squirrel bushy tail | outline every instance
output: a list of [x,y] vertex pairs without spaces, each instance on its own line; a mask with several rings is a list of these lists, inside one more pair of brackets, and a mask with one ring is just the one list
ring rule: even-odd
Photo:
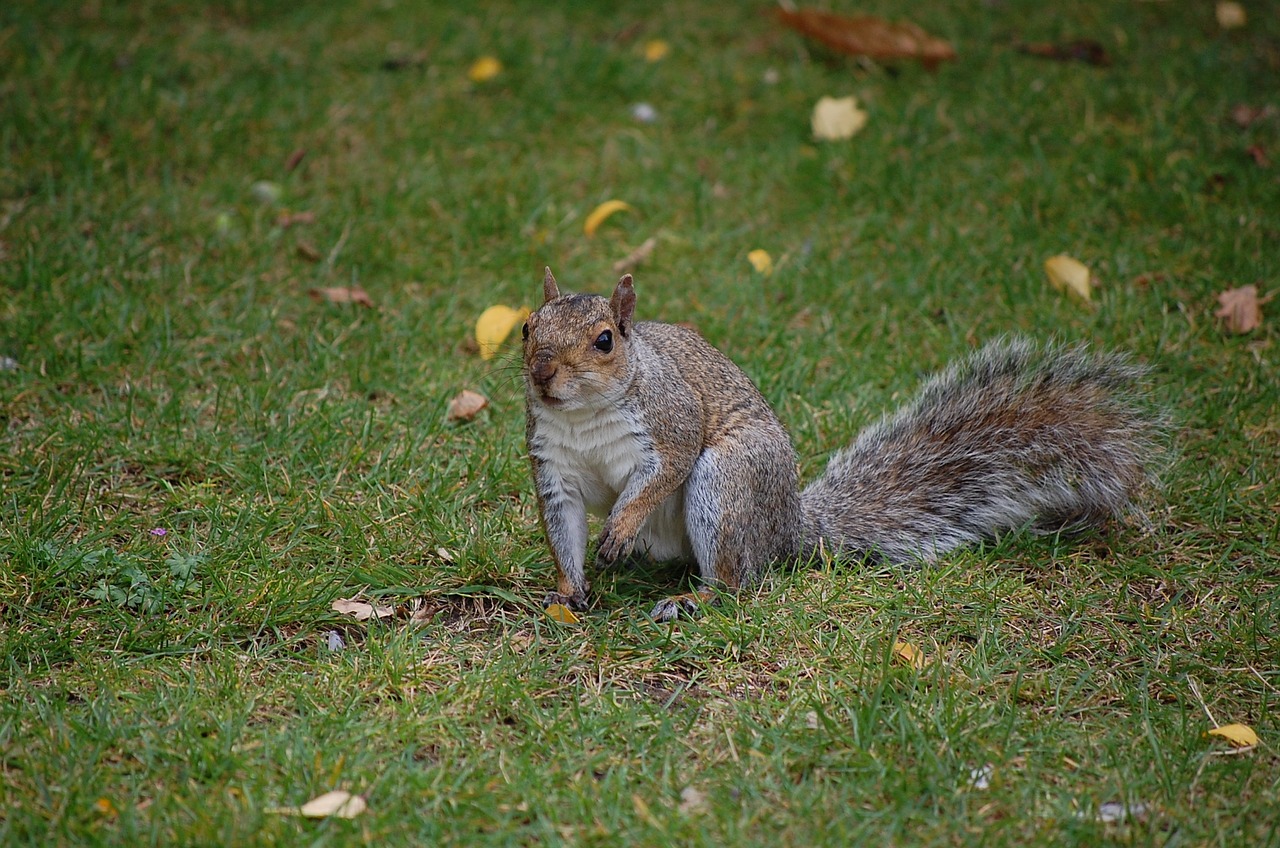
[[896,562],[933,559],[952,549],[1028,526],[1047,531],[1093,526],[1128,509],[1134,495],[1152,480],[1151,470],[1163,421],[1144,401],[1140,389],[1146,370],[1121,356],[1093,353],[1082,347],[1040,347],[1023,340],[994,342],[929,380],[911,403],[861,433],[853,444],[833,456],[824,475],[801,492],[804,546],[808,551]]

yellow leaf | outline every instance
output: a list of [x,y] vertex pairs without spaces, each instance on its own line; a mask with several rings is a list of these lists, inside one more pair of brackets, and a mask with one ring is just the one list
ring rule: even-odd
[[856,97],[833,98],[823,96],[816,104],[811,115],[811,126],[814,137],[821,141],[843,140],[850,138],[864,128],[868,120],[867,112],[859,108]]
[[553,620],[567,624],[575,624],[579,623],[580,619],[571,609],[564,605],[560,604],[550,604],[544,610],[547,616]]
[[746,256],[749,262],[757,272],[765,276],[769,276],[773,271],[773,264],[772,259],[769,253],[762,249],[751,250]]
[[593,236],[600,225],[609,217],[619,211],[627,211],[633,208],[623,200],[611,199],[600,204],[588,215],[584,223],[584,233],[589,237]]
[[898,641],[893,644],[893,655],[908,665],[915,668],[922,668],[925,664],[925,658],[923,653],[913,645],[905,642]]
[[502,343],[516,326],[521,324],[530,316],[527,308],[515,309],[502,305],[495,305],[486,309],[477,320],[475,328],[475,335],[481,358],[486,360],[491,359],[496,355]]
[[647,62],[658,62],[667,56],[670,51],[670,46],[667,41],[660,39],[654,39],[647,42],[644,46],[644,56]]
[[488,81],[498,76],[504,70],[501,62],[495,57],[486,55],[479,58],[468,69],[468,77],[474,82],[480,83]]
[[1045,271],[1052,286],[1059,291],[1067,291],[1086,301],[1090,301],[1093,282],[1091,273],[1088,267],[1072,257],[1063,254],[1049,258],[1044,265]]
[[93,807],[99,813],[106,816],[114,817],[118,815],[118,811],[112,801],[108,798],[104,797],[100,797],[94,803]]
[[1250,726],[1234,723],[1210,729],[1207,734],[1225,738],[1234,748],[1250,748],[1258,745],[1260,740],[1255,731]]

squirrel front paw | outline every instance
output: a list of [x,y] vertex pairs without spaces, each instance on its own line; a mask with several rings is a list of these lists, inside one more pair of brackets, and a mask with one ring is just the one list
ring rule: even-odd
[[621,561],[625,561],[632,553],[636,542],[635,535],[625,536],[616,532],[615,528],[607,524],[597,544],[596,559],[596,566],[602,568],[610,566]]
[[543,600],[543,605],[544,609],[554,605],[561,605],[576,612],[580,612],[585,611],[588,607],[588,602],[585,593],[571,595],[562,593],[558,591],[552,591],[547,593]]

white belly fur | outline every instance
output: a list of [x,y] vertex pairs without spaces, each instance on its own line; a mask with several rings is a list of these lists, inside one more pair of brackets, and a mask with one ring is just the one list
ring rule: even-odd
[[[546,410],[537,410],[540,443],[539,459],[555,468],[567,487],[579,493],[588,512],[601,517],[607,516],[632,475],[649,461],[648,450],[632,433],[637,428],[616,410],[608,409],[587,414],[559,414]],[[635,547],[658,561],[680,558],[692,558],[692,549],[688,540],[684,506],[684,485],[657,507],[643,525]]]

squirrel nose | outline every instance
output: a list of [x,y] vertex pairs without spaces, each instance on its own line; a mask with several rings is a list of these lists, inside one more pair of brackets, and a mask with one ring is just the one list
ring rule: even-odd
[[530,367],[530,374],[535,383],[542,385],[549,383],[554,377],[558,368],[550,355],[539,355],[533,362]]

